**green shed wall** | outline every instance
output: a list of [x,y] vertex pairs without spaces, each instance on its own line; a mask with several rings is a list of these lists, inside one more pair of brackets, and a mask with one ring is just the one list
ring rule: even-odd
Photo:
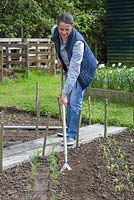
[[134,64],[134,0],[106,0],[106,23],[107,43],[107,62],[110,63],[117,63]]

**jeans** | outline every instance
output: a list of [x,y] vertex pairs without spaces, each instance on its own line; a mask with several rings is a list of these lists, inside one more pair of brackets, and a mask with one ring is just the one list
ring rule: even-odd
[[82,101],[84,93],[84,91],[81,87],[78,81],[77,81],[73,89],[69,95],[68,96],[68,101],[66,109],[67,119],[67,128],[68,138],[75,139],[76,139],[76,134],[78,126],[78,116],[80,109],[81,111],[82,105]]

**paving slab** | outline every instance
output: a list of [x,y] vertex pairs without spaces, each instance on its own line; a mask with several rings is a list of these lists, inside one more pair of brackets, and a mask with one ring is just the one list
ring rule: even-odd
[[[5,147],[3,153],[3,169],[6,169],[14,166],[22,162],[30,160],[33,157],[35,149],[36,150],[42,150],[44,138],[39,138],[41,139],[38,139],[26,142],[20,144],[12,145],[14,146]],[[99,137],[103,137],[104,135],[104,125],[98,124],[93,124],[95,125],[91,125],[83,127],[80,128],[79,143],[79,144],[83,144],[88,143],[95,139]],[[62,145],[63,138],[57,136],[57,134],[55,134],[47,137],[47,140],[45,154],[47,156],[49,155],[53,147],[55,147],[55,151],[58,152],[63,151],[64,149],[64,147]],[[117,134],[126,130],[128,128],[126,127],[108,126],[107,130],[107,134],[109,135],[113,134]],[[70,148],[75,148],[75,145],[74,145]]]

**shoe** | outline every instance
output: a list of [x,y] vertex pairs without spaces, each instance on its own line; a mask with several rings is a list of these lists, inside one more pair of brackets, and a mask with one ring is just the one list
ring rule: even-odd
[[76,142],[76,140],[72,138],[67,138],[67,146],[73,146]]
[[[62,131],[58,131],[57,134],[57,136],[62,137],[63,137],[63,132]],[[67,136],[68,136],[67,132],[66,135]]]
[[[76,140],[72,138],[67,138],[67,146],[73,146],[76,142]],[[64,141],[63,140],[62,145],[64,145]]]

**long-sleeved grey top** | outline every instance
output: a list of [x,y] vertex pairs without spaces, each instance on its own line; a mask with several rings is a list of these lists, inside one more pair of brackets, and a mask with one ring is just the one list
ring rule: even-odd
[[[63,93],[68,94],[71,92],[75,84],[80,73],[81,62],[82,62],[84,50],[84,43],[82,41],[78,41],[74,44],[72,56],[70,62],[69,62],[67,53],[65,48],[66,46],[67,40],[62,43],[62,41],[61,40],[60,48],[61,56],[64,62],[67,67],[68,71],[67,72],[65,81],[63,89]],[[51,32],[53,36],[54,32],[54,31],[57,25],[56,25],[52,27]]]

